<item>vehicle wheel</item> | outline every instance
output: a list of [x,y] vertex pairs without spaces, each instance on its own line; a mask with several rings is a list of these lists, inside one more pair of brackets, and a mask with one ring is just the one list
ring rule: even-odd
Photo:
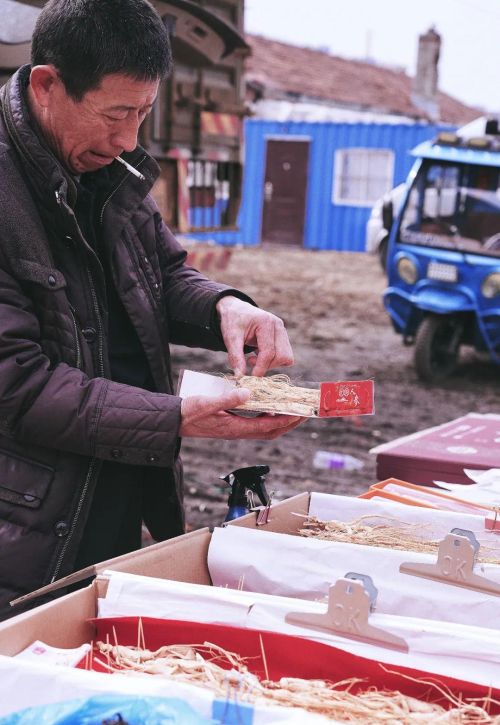
[[456,368],[458,363],[460,343],[463,335],[463,323],[456,317],[449,315],[431,315],[424,318],[417,332],[415,343],[415,364],[418,377],[425,382],[439,382],[449,376]]
[[380,263],[382,268],[385,273],[387,265],[388,243],[388,235],[381,240],[378,249],[378,254]]

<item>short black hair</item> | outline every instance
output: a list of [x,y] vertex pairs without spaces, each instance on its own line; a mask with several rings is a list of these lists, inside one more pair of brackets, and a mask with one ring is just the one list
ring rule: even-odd
[[158,13],[147,0],[49,0],[39,15],[32,37],[31,58],[32,65],[53,65],[57,70],[69,95],[79,101],[87,91],[98,88],[104,76],[119,73],[144,81],[162,79],[170,73],[172,66],[172,59],[168,32]]

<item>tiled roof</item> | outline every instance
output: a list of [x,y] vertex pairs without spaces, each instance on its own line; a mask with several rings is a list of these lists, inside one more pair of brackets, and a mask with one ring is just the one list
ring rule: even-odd
[[[247,39],[252,49],[252,54],[247,60],[247,81],[262,89],[265,97],[285,98],[289,100],[294,97],[319,100],[346,107],[423,119],[426,115],[415,106],[411,99],[412,79],[404,72],[363,61],[346,59],[316,50],[294,46],[259,36],[247,35]],[[481,111],[466,105],[445,93],[439,92],[438,99],[441,121],[459,125],[468,122],[481,115]]]

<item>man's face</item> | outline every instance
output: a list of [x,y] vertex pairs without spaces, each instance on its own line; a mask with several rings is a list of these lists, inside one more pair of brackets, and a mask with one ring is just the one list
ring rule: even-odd
[[76,101],[68,95],[60,78],[56,75],[49,87],[39,119],[48,142],[58,158],[74,175],[96,170],[111,163],[115,157],[136,147],[138,130],[146,115],[150,112],[158,90],[159,81],[139,81],[122,74],[110,74],[104,76],[99,87],[86,93],[80,101]]

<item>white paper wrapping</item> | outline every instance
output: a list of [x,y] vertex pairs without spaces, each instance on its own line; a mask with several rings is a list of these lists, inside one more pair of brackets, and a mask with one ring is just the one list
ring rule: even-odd
[[[380,613],[439,620],[482,626],[496,626],[500,620],[500,597],[400,573],[398,568],[402,562],[435,563],[437,555],[378,548],[360,545],[326,541],[233,526],[214,529],[208,553],[208,566],[213,585],[317,601],[327,596],[330,586],[349,572],[370,575],[378,591],[376,611]],[[491,564],[477,564],[474,571],[500,584],[500,566]]]
[[464,469],[464,473],[475,483],[468,485],[447,482],[435,481],[435,483],[445,489],[453,495],[460,499],[487,506],[500,506],[500,469],[481,470]]
[[[162,580],[153,578],[110,571],[105,571],[103,576],[110,577],[106,597],[98,600],[98,617],[133,616],[150,616],[168,619],[179,619],[190,621],[223,623],[228,625],[246,627],[248,614],[256,599],[256,594],[220,588],[193,584],[187,589],[185,583],[167,580],[162,587]],[[218,618],[214,619],[211,612],[216,612]],[[210,619],[205,618],[206,612],[210,613]],[[186,591],[190,591],[191,597],[186,597]]]
[[[235,624],[242,627],[278,632],[307,638],[390,665],[400,665],[493,687],[500,687],[500,630],[376,613],[369,618],[371,623],[405,639],[409,647],[408,653],[391,650],[383,647],[348,639],[328,632],[322,632],[285,622],[285,615],[291,612],[324,612],[326,607],[321,603],[249,592],[169,581],[116,572],[107,572],[111,577],[106,599],[99,602],[99,616],[146,616],[184,620],[193,620],[193,606],[198,605],[196,621]],[[232,610],[231,622],[224,621],[229,605]],[[238,609],[239,617],[233,615]]]
[[235,389],[235,383],[221,376],[212,375],[189,370],[183,370],[178,393],[179,397],[183,398],[200,395],[205,396],[218,396],[227,394]]

